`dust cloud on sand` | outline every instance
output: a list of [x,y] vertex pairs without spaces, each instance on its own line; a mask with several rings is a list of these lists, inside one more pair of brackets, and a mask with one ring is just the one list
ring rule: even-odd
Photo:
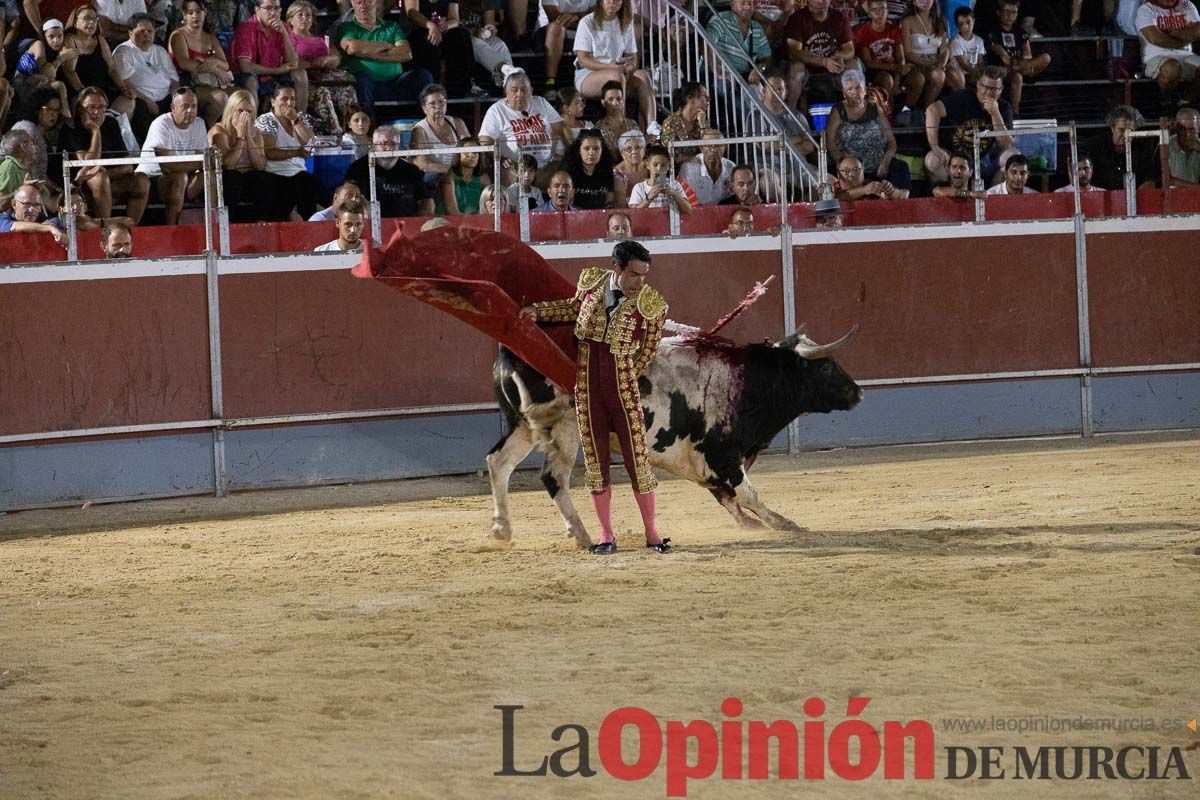
[[[742,720],[805,720],[800,704],[810,696],[826,700],[828,729],[844,718],[847,696],[871,696],[867,721],[928,719],[937,733],[939,777],[946,745],[1186,745],[1200,738],[1185,729],[1077,733],[953,732],[944,727],[950,717],[1193,718],[1200,712],[1195,646],[1200,627],[1200,437],[1174,434],[843,451],[763,459],[753,471],[767,504],[810,529],[801,535],[738,529],[705,491],[679,480],[664,480],[659,493],[661,527],[680,547],[666,558],[643,550],[629,486],[618,486],[614,504],[621,552],[605,559],[577,552],[533,474],[520,475],[513,499],[514,543],[510,549],[489,546],[490,500],[481,476],[101,506],[0,515],[0,798],[148,798],[277,797],[515,798],[664,797],[664,769],[639,784],[610,778],[499,778],[502,742],[497,704],[517,704],[516,765],[527,770],[556,748],[549,731],[565,722],[584,725],[595,738],[605,714],[626,705],[644,706],[661,719],[721,721],[720,701],[734,695],[746,704]],[[1049,796],[1103,798],[1195,796],[1193,781],[961,782],[884,782],[879,771],[871,788],[832,779],[817,785],[774,781],[694,781],[688,796],[702,798],[825,796]],[[593,519],[584,490],[574,489],[586,522]],[[1185,752],[1191,773],[1200,772],[1200,751]]]

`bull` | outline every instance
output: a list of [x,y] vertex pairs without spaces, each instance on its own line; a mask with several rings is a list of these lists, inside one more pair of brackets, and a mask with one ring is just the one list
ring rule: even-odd
[[[719,339],[666,338],[639,382],[652,465],[698,484],[708,490],[740,526],[795,531],[804,529],[763,503],[747,474],[758,455],[788,424],[802,414],[852,410],[862,399],[862,390],[830,355],[854,335],[855,329],[831,344],[819,345],[799,332],[772,344],[738,345]],[[512,541],[507,490],[512,472],[536,446],[546,455],[540,478],[579,548],[587,548],[592,541],[570,498],[569,481],[580,443],[573,398],[503,347],[493,366],[494,389],[509,430],[488,453],[487,462],[494,507],[492,536],[501,541]]]

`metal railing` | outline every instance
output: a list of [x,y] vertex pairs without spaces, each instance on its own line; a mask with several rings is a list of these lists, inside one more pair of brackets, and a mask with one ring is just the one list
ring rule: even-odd
[[[791,178],[799,196],[809,200],[820,199],[820,176],[825,173],[824,153],[808,131],[809,127],[770,87],[763,72],[755,64],[750,68],[759,81],[755,87],[730,67],[709,39],[704,27],[692,12],[663,0],[647,0],[647,43],[643,65],[651,74],[654,89],[668,109],[674,110],[672,90],[685,81],[701,83],[709,89],[713,104],[708,123],[730,137],[740,134],[755,141],[740,153],[740,160],[754,168],[756,174],[780,172]],[[801,138],[815,148],[821,163],[815,174],[797,144],[789,138],[776,116],[765,107],[761,92],[769,92],[783,107],[782,116],[791,120]],[[775,188],[769,180],[768,203],[789,199],[774,196]],[[706,0],[698,1],[715,15],[718,11]]]
[[[1160,147],[1165,148],[1169,145],[1169,133],[1164,127],[1157,130],[1133,131],[1126,131],[1124,139],[1124,159],[1125,163],[1124,186],[1126,197],[1126,210],[1127,216],[1137,216],[1137,182],[1133,163],[1132,142],[1133,138],[1158,138]],[[1165,179],[1163,185],[1166,198],[1169,198],[1170,187],[1169,172],[1169,159],[1165,151],[1161,153]]]
[[[981,169],[982,141],[986,139],[1014,137],[1018,135],[1048,133],[1069,133],[1070,159],[1070,170],[1074,199],[1074,215],[1078,217],[1082,213],[1078,180],[1078,140],[1076,126],[1073,122],[1067,125],[1053,125],[1022,127],[1018,130],[994,130],[977,131],[972,134],[973,150],[974,188],[976,192],[986,192]],[[977,222],[982,222],[986,220],[985,201],[978,196],[975,200],[975,213]]]
[[[405,149],[376,151],[372,150],[368,152],[369,200],[371,215],[371,234],[373,243],[377,246],[382,246],[382,224],[381,205],[378,198],[377,161],[382,158],[410,158],[420,156],[440,156],[469,153],[492,154],[494,159],[492,181],[496,192],[502,191],[500,149],[497,144],[430,149]],[[494,230],[500,231],[500,203],[496,201],[494,209]]]
[[[675,150],[679,147],[720,146],[741,145],[753,145],[761,143],[770,143],[779,144],[784,137],[780,134],[772,135],[717,138],[671,142],[668,146],[671,157],[671,178],[675,180]],[[765,185],[774,191],[769,193],[777,197],[786,197],[787,177],[786,161],[780,170],[767,173],[767,178],[775,178],[773,186],[769,179]],[[668,203],[671,236],[679,236],[679,213],[675,203]],[[787,213],[788,203],[779,201],[781,227],[787,224]],[[759,177],[759,188],[762,189],[764,182],[761,178],[762,173],[756,173]]]
[[67,258],[71,261],[78,260],[78,251],[76,215],[71,201],[72,191],[71,169],[75,167],[137,165],[183,163],[201,162],[204,175],[204,218],[206,245],[206,252],[211,251],[213,242],[212,225],[211,168],[214,150],[210,148],[201,153],[163,156],[150,156],[146,155],[91,159],[64,159],[62,163],[62,176],[64,191],[64,200],[63,205],[68,242],[67,247]]

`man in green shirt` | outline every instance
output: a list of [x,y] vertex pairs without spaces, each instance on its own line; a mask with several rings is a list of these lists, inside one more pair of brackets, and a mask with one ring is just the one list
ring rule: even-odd
[[30,178],[29,168],[34,156],[34,143],[26,131],[12,130],[5,134],[0,141],[0,198],[8,198]]
[[390,20],[377,20],[375,0],[352,0],[354,18],[343,22],[337,30],[338,43],[345,55],[341,65],[356,76],[359,103],[373,117],[375,100],[416,100],[421,90],[433,80],[426,69],[405,70],[403,64],[412,60],[412,50],[399,26]]

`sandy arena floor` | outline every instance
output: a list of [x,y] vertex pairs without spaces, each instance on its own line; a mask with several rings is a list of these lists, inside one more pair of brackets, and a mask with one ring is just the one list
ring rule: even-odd
[[[946,745],[1181,745],[1200,742],[1189,730],[1060,733],[958,732],[945,729],[944,719],[1006,717],[1193,719],[1200,713],[1197,646],[1200,624],[1200,435],[1175,434],[845,451],[764,459],[754,471],[766,502],[811,529],[802,536],[738,530],[708,494],[680,480],[664,481],[658,497],[663,529],[681,548],[664,559],[633,546],[608,559],[575,551],[532,474],[521,475],[513,501],[515,548],[487,553],[490,506],[483,477],[402,482],[0,515],[0,798],[141,798],[300,797],[486,798],[665,797],[665,767],[644,781],[501,777],[500,704],[524,704],[517,718],[517,766],[527,770],[556,748],[549,731],[565,722],[589,729],[593,769],[600,722],[618,706],[641,705],[663,719],[723,721],[720,702],[733,694],[746,704],[742,719],[803,721],[803,699],[824,698],[828,730],[844,719],[847,696],[871,696],[866,721],[928,719],[937,733],[937,780],[867,782],[692,781],[689,798],[827,796],[1196,797],[1200,748],[1182,754],[1193,781],[944,781]],[[636,508],[625,484],[615,502],[621,544],[636,545]]]

